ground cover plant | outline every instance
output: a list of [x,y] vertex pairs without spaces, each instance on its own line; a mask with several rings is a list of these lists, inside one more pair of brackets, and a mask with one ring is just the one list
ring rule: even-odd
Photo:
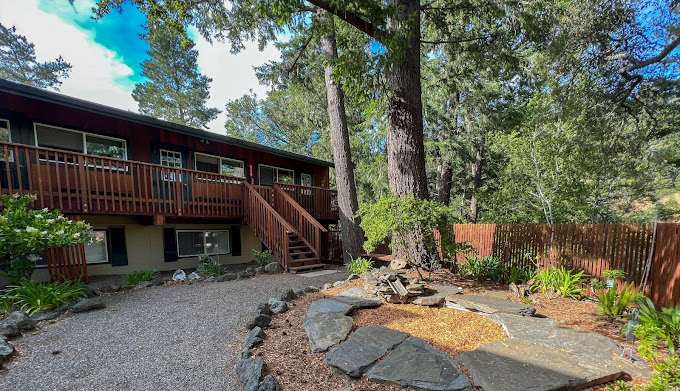
[[353,274],[362,274],[369,271],[373,269],[373,262],[369,259],[358,257],[360,258],[353,258],[347,265],[347,269],[348,273]]
[[459,272],[463,277],[479,281],[489,281],[500,282],[502,279],[504,271],[503,265],[501,261],[498,257],[490,256],[485,256],[469,255],[459,267]]
[[649,298],[645,298],[640,301],[639,324],[634,331],[635,336],[640,340],[638,351],[642,357],[648,360],[654,360],[660,347],[668,350],[671,355],[675,355],[680,347],[680,306],[673,308],[664,308],[658,311],[652,302]]
[[0,300],[2,303],[2,310],[9,311],[13,308],[19,309],[30,315],[40,311],[52,309],[71,302],[77,299],[85,296],[85,285],[77,281],[55,282],[38,282],[26,280],[19,285],[7,287],[0,295]]
[[612,318],[621,317],[627,309],[628,309],[641,297],[633,282],[622,285],[620,288],[614,287],[601,290],[597,296],[598,300],[598,309],[600,314]]
[[259,266],[264,266],[272,262],[273,260],[273,256],[271,251],[269,250],[259,250],[253,249],[251,252],[252,255],[255,263]]
[[128,285],[137,285],[144,282],[151,281],[159,277],[159,272],[155,271],[137,271],[132,273],[127,276],[127,281]]
[[575,271],[562,267],[550,267],[539,270],[534,277],[531,290],[535,292],[546,293],[554,293],[566,298],[580,299],[582,295],[582,284],[584,273],[583,271]]

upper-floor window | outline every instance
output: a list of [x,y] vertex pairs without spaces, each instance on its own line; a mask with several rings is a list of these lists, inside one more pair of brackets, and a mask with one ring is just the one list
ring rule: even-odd
[[10,143],[11,141],[10,123],[8,120],[4,119],[0,119],[0,142],[5,142]]
[[244,162],[239,160],[210,155],[196,152],[195,155],[195,169],[200,171],[209,172],[230,176],[241,177],[245,177]]
[[300,176],[300,183],[301,185],[310,187],[313,186],[313,179],[311,174],[303,173],[301,173]]
[[258,167],[258,171],[259,183],[261,185],[271,186],[275,182],[291,184],[295,183],[295,179],[294,171],[288,169],[260,164]]
[[40,147],[46,147],[99,156],[120,159],[127,159],[127,145],[125,140],[104,136],[63,128],[38,123],[34,123],[36,145]]
[[182,156],[181,152],[172,151],[168,150],[160,149],[160,164],[163,166],[175,168],[182,168],[183,166],[182,160]]

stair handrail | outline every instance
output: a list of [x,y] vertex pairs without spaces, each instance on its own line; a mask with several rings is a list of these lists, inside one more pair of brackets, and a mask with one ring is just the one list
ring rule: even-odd
[[296,231],[300,237],[311,249],[317,258],[321,259],[324,253],[324,245],[329,231],[322,225],[303,207],[288,193],[275,183],[273,186],[275,192],[276,206],[277,211],[290,223],[295,227]]
[[[288,237],[289,232],[297,233],[294,227],[275,210],[249,182],[243,181],[245,192],[243,199],[245,204],[244,213],[247,222],[255,232],[257,237],[271,250],[273,255],[278,257],[280,263],[287,272],[290,255],[288,249],[289,246]],[[282,248],[279,250],[272,236],[278,234],[274,230],[274,226],[266,227],[262,227],[261,220],[255,215],[256,210],[250,203],[252,198],[268,213],[275,222],[279,224],[281,229],[278,233]]]

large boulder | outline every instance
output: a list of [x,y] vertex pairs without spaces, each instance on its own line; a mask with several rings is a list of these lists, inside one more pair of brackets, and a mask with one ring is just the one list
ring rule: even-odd
[[311,351],[315,353],[326,351],[331,347],[343,341],[351,331],[353,323],[352,318],[341,313],[316,313],[315,315],[306,317],[304,323],[304,327],[308,338]]
[[366,326],[358,329],[345,341],[329,352],[326,356],[326,363],[330,366],[339,370],[352,377],[359,377],[372,365],[381,358],[388,352],[407,338],[408,334],[381,326]]
[[0,364],[7,360],[13,355],[15,351],[12,345],[3,338],[0,338]]
[[9,314],[5,318],[2,323],[14,325],[19,331],[24,331],[31,330],[35,329],[36,322],[23,312],[21,311],[14,311]]
[[21,335],[20,331],[16,326],[15,324],[3,322],[0,322],[0,337],[9,338],[17,337],[17,336]]
[[31,319],[37,322],[51,320],[58,318],[61,315],[68,309],[68,305],[63,305],[55,309],[41,311],[31,315]]
[[227,272],[229,273],[225,273],[215,278],[215,281],[218,282],[222,282],[234,280],[238,277],[237,276],[235,273]]
[[243,388],[243,391],[258,391],[261,376],[264,365],[263,359],[260,357],[253,357],[251,358],[245,358],[240,360],[237,364],[235,369],[239,380]]
[[282,266],[277,262],[271,262],[264,266],[264,272],[270,274],[281,273],[283,270]]
[[105,305],[101,298],[95,297],[83,299],[74,304],[71,308],[71,312],[77,313],[95,310],[105,308]]

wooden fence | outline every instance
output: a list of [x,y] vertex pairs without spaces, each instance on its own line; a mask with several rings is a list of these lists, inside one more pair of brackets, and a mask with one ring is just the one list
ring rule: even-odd
[[635,282],[639,286],[645,286],[645,292],[660,306],[680,305],[680,224],[666,223],[652,224],[587,224],[581,225],[569,224],[557,225],[535,224],[463,224],[455,225],[453,230],[456,242],[466,242],[472,245],[478,255],[485,256],[492,255],[511,265],[523,267],[535,261],[542,266],[561,263],[569,267],[582,270],[595,277],[601,277],[604,270],[611,269],[621,269],[625,271],[627,280]]
[[49,249],[47,255],[47,265],[51,281],[79,280],[84,282],[88,282],[87,267],[84,248],[83,244],[74,246],[54,248]]

